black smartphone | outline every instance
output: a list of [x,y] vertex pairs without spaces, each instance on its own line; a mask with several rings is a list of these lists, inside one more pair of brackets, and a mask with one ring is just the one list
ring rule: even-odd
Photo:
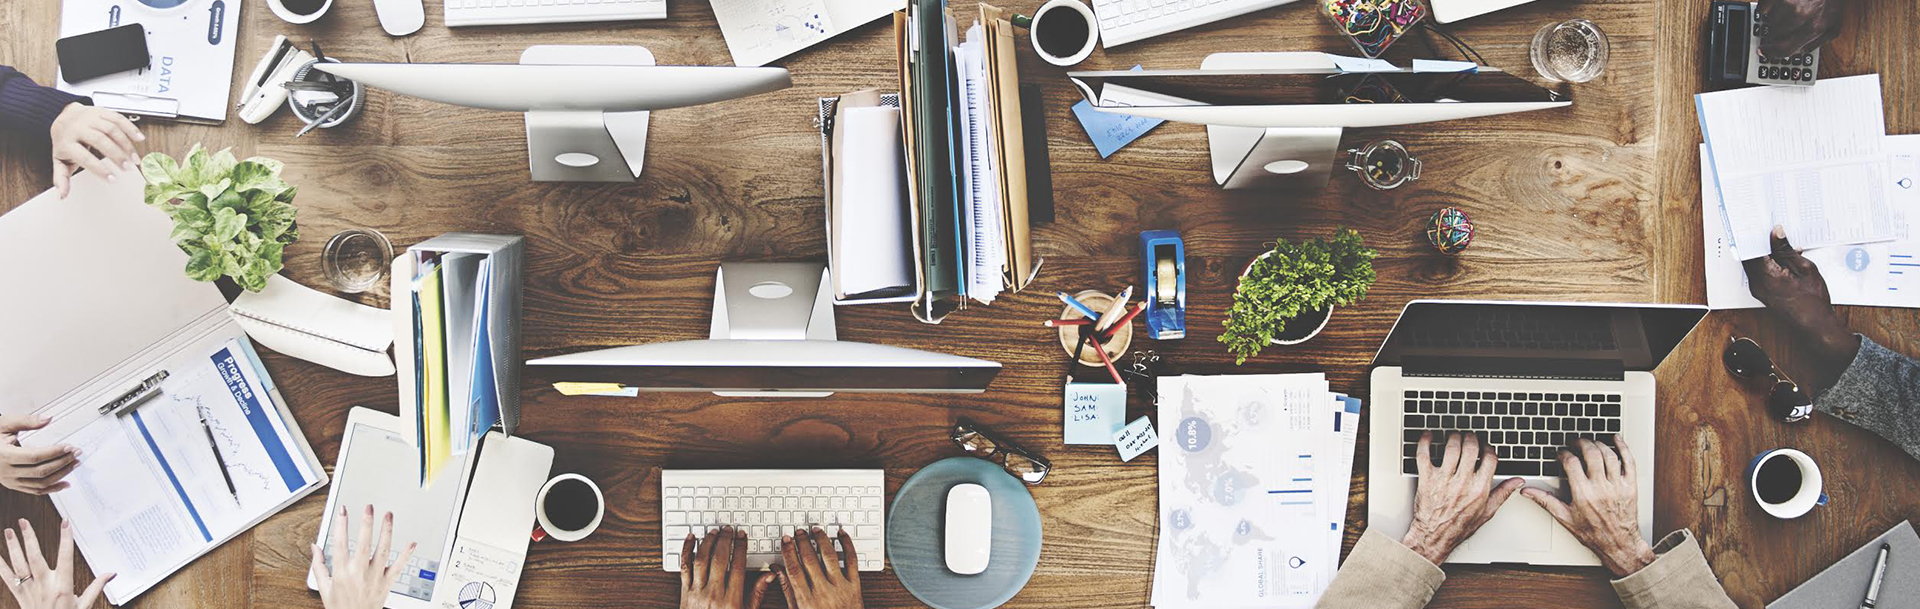
[[59,39],[55,43],[62,79],[69,83],[75,83],[106,75],[148,66],[149,54],[143,25],[135,23]]

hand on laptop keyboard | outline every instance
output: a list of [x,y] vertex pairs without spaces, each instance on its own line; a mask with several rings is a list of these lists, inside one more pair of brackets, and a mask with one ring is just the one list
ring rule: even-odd
[[1615,449],[1584,438],[1578,440],[1573,450],[1562,449],[1559,454],[1572,502],[1563,502],[1548,490],[1529,487],[1522,493],[1541,505],[1549,514],[1595,554],[1617,579],[1631,575],[1652,562],[1656,557],[1652,549],[1642,536],[1638,525],[1637,466],[1623,436],[1614,437]]
[[408,570],[409,561],[417,547],[412,542],[395,558],[390,558],[391,540],[394,526],[393,513],[387,512],[382,520],[377,543],[373,535],[374,507],[368,504],[359,522],[356,544],[349,545],[346,532],[348,520],[347,508],[343,505],[333,521],[330,547],[325,552],[318,543],[312,544],[311,569],[325,609],[379,609],[385,606],[389,592],[403,573]]
[[722,527],[696,539],[691,533],[684,540],[680,556],[686,559],[680,571],[682,587],[680,609],[746,609],[759,607],[769,587],[778,577],[775,573],[760,574],[749,592],[746,582],[747,533],[731,527]]
[[841,551],[835,552],[835,537],[830,537],[823,528],[815,527],[810,530],[797,530],[789,537],[783,537],[781,545],[782,568],[777,571],[790,607],[794,609],[861,609],[863,605],[856,547],[852,536],[843,528],[837,537]]
[[1414,520],[1402,543],[1437,565],[1443,564],[1454,548],[1471,536],[1495,514],[1503,503],[1524,484],[1520,478],[1509,478],[1495,487],[1492,482],[1500,458],[1492,450],[1484,451],[1476,435],[1453,432],[1446,434],[1444,455],[1438,465],[1431,461],[1432,431],[1420,435],[1416,457],[1419,480],[1414,503]]

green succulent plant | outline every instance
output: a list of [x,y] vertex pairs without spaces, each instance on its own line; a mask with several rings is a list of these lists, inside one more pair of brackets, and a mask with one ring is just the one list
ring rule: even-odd
[[196,144],[182,161],[157,151],[144,157],[141,167],[145,180],[144,197],[147,204],[168,213],[175,223],[170,239],[190,256],[184,270],[188,277],[198,281],[213,281],[225,275],[250,292],[262,290],[268,278],[283,268],[283,248],[297,239],[296,208],[291,203],[298,190],[281,179],[282,162],[260,157],[237,160],[227,148],[211,154]]
[[1351,229],[1342,229],[1330,240],[1318,238],[1298,243],[1278,240],[1269,255],[1256,259],[1247,274],[1241,277],[1224,323],[1225,330],[1218,338],[1236,358],[1236,364],[1243,364],[1284,331],[1289,321],[1304,313],[1353,304],[1364,297],[1377,277],[1372,263],[1378,252],[1366,247],[1360,235]]

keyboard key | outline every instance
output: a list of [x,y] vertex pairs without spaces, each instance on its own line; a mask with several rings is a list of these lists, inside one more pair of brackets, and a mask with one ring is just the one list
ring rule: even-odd
[[1577,426],[1580,431],[1591,431],[1591,427],[1592,421],[1589,419],[1577,419]]
[[1500,417],[1501,425],[1500,424],[1501,429],[1508,430],[1516,429],[1516,421],[1515,417],[1507,416],[1505,417]]
[[1417,474],[1418,470],[1416,460],[1412,458],[1405,458],[1403,461],[1403,473],[1408,474]]
[[1621,408],[1619,404],[1615,403],[1604,403],[1600,405],[1600,416],[1616,417],[1621,415]]
[[[1455,429],[1459,426],[1456,425],[1457,420],[1455,415],[1442,415],[1439,429]],[[1435,441],[1443,441],[1444,438],[1436,436]]]
[[1575,401],[1584,402],[1590,401],[1590,397],[1589,394],[1576,394],[1574,399]]
[[1545,399],[1544,395],[1540,393],[1531,393],[1527,399],[1530,401],[1536,401],[1534,402],[1542,401]]
[[1525,430],[1533,428],[1534,424],[1534,419],[1527,417],[1517,417],[1516,423],[1518,429]]
[[1507,392],[1499,392],[1497,399],[1500,400],[1512,400],[1514,394]]
[[1612,432],[1619,432],[1621,425],[1620,420],[1616,418],[1617,419],[1607,419],[1607,431]]
[[1473,400],[1477,400],[1481,399],[1481,393],[1476,391],[1471,392],[1467,392],[1466,399]]
[[1450,395],[1451,399],[1458,400],[1465,399],[1465,393],[1461,391],[1453,391]]
[[1417,412],[1424,413],[1433,413],[1433,401],[1419,401],[1417,404]]
[[1419,397],[1425,399],[1429,399],[1435,397],[1434,391],[1420,391]]
[[1426,415],[1426,423],[1429,428],[1436,428],[1440,426],[1441,418],[1439,415]]
[[1418,397],[1418,393],[1413,390],[1406,390],[1404,396],[1405,398],[1410,399],[1414,399]]
[[1502,460],[1496,466],[1496,476],[1536,476],[1541,475],[1541,463],[1532,461],[1510,461]]
[[1422,432],[1418,430],[1410,430],[1403,430],[1403,440],[1409,444],[1416,443],[1422,435]]
[[1586,416],[1591,417],[1596,417],[1600,416],[1599,404],[1585,404],[1584,409]]
[[1532,416],[1540,414],[1540,405],[1536,402],[1531,402],[1525,404],[1525,414]]
[[1564,471],[1561,465],[1558,461],[1544,461],[1540,463],[1541,467],[1541,475],[1555,477],[1564,476]]
[[1425,417],[1418,415],[1405,415],[1403,423],[1403,427],[1416,429],[1425,427],[1424,426]]
[[1569,414],[1569,409],[1567,404],[1563,403],[1554,404],[1553,415],[1565,417]]
[[1560,394],[1550,393],[1544,395],[1543,400],[1546,401],[1561,401],[1562,398]]

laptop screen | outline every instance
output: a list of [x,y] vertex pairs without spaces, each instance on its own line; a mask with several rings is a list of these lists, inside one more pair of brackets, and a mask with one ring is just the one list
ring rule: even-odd
[[1477,301],[1415,301],[1407,306],[1376,357],[1374,364],[1405,366],[1409,368],[1436,367],[1431,373],[1479,376],[1560,376],[1555,370],[1581,370],[1652,371],[1708,312],[1702,306],[1556,303],[1512,303]]

